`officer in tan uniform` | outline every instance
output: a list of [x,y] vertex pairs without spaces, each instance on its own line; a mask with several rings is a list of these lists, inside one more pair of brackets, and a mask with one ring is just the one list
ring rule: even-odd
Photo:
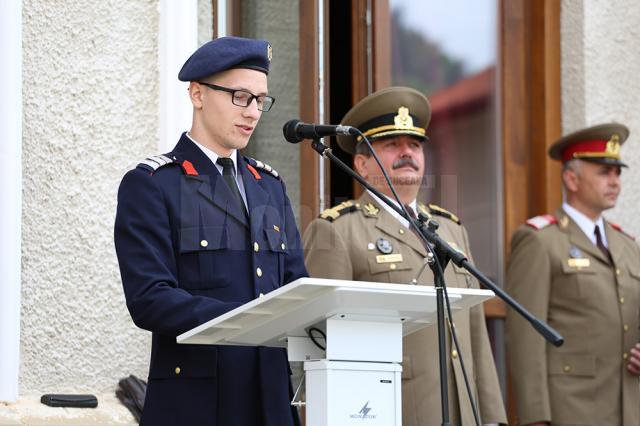
[[[366,190],[359,199],[345,202],[325,211],[311,223],[304,236],[305,262],[311,277],[409,284],[415,277],[420,285],[433,285],[433,276],[428,266],[420,273],[427,251],[418,238],[408,227],[408,223],[372,194]],[[413,210],[435,218],[440,225],[438,232],[442,238],[469,255],[469,243],[466,231],[455,215],[435,205],[424,205],[416,200],[424,172],[424,151],[425,131],[430,119],[430,107],[426,96],[410,88],[394,87],[379,91],[362,100],[347,113],[341,124],[357,127],[369,138],[392,180],[402,202]],[[403,381],[402,386],[403,426],[441,425],[441,415],[438,358],[437,327],[431,326],[406,337],[403,343]],[[468,311],[455,313],[454,318],[457,334],[482,424],[506,423],[504,408],[486,328],[482,305]],[[450,414],[452,425],[470,425],[475,424],[464,383],[457,352],[451,348],[450,337],[447,335]],[[354,168],[374,187],[390,198],[391,192],[366,144],[346,136],[337,138],[342,149],[354,154]],[[476,280],[464,270],[450,264],[445,271],[446,284],[450,287],[478,287]]]
[[640,426],[640,402],[638,358],[640,289],[640,247],[617,226],[602,218],[602,212],[614,206],[621,188],[620,174],[623,164],[620,157],[620,146],[628,137],[628,129],[623,125],[612,123],[584,129],[561,138],[549,150],[550,157],[563,162],[562,178],[565,201],[555,214],[531,218],[513,234],[507,277],[507,291],[534,315],[547,322],[564,336],[566,342],[560,347],[551,346],[512,310],[507,315],[507,352],[517,399],[517,407],[520,424]]

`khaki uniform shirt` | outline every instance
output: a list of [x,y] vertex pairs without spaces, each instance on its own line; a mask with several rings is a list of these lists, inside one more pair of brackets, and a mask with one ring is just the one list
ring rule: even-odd
[[[361,198],[337,215],[335,211],[323,214],[334,221],[320,218],[314,220],[304,234],[305,262],[311,277],[409,284],[422,267],[427,251],[415,234],[397,221],[368,194],[364,193]],[[403,338],[402,402],[403,426],[436,426],[441,424],[441,418],[437,329],[434,324]],[[457,335],[482,423],[507,423],[493,358],[487,333],[482,305],[454,315]],[[450,339],[447,335],[449,391],[451,425],[475,425],[460,366],[459,357],[451,348]],[[445,240],[469,254],[469,245],[465,229],[454,221],[437,215],[440,226],[438,233]],[[446,284],[450,287],[478,287],[476,280],[464,270],[450,264],[445,271]],[[382,245],[391,244],[390,254],[401,255],[403,259],[392,262],[379,262],[376,257],[383,253],[377,248],[379,239],[384,240]],[[427,266],[418,278],[419,285],[433,285],[433,274]],[[421,205],[421,211],[429,211]]]
[[524,320],[511,309],[507,315],[507,353],[516,394],[518,415],[521,425],[543,420],[556,425],[640,426],[640,401],[639,380],[626,370],[628,351],[639,339],[640,249],[632,239],[605,221],[605,230],[613,263],[593,244],[573,220],[561,208],[555,215],[557,223],[548,222],[540,229],[522,225],[514,234],[507,276],[507,291],[537,318],[547,322],[564,336],[565,342],[560,348],[550,345]]

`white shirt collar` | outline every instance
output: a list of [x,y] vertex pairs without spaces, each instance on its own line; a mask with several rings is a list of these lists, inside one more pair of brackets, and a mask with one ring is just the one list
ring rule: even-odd
[[[388,212],[402,224],[405,228],[409,228],[409,222],[398,213],[394,210],[378,197],[370,191],[368,189],[367,191],[378,204]],[[409,205],[413,210],[417,216],[417,202],[415,198]],[[396,201],[389,197],[384,196],[389,200],[396,206],[400,207]]]
[[600,230],[602,241],[605,247],[608,247],[608,242],[605,230],[603,217],[601,216],[594,222],[588,217],[567,203],[565,201],[562,205],[563,209],[580,228],[591,241],[596,245],[596,238],[594,233],[596,225],[600,228]]
[[[199,143],[187,132],[186,134],[189,139],[199,148],[203,151],[205,155],[209,158],[218,169],[221,175],[223,169],[221,165],[217,164],[217,160],[220,156],[212,150]],[[234,175],[237,176],[237,150],[233,150],[230,158],[232,159],[234,167]]]

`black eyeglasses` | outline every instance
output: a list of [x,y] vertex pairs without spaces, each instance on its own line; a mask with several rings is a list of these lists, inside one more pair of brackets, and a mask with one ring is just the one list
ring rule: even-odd
[[275,98],[263,95],[255,95],[243,89],[233,89],[209,83],[197,81],[199,83],[211,89],[227,92],[232,94],[232,103],[237,106],[244,107],[248,107],[255,98],[258,110],[265,112],[269,111],[275,102]]

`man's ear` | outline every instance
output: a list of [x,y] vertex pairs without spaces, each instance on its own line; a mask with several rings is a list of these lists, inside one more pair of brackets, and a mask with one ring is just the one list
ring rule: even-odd
[[353,161],[354,168],[359,175],[366,179],[368,178],[367,168],[366,167],[366,163],[368,159],[369,158],[364,155],[360,154],[355,154]]
[[568,192],[576,192],[578,187],[579,176],[575,171],[570,168],[568,168],[562,172],[562,178],[565,187]]
[[190,82],[188,89],[191,102],[195,109],[201,109],[202,107],[203,86],[196,82]]

